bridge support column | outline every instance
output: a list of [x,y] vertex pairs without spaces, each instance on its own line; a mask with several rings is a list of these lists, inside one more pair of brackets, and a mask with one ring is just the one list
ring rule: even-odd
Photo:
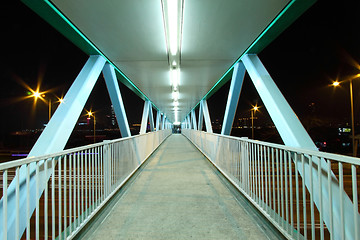
[[144,105],[142,117],[140,132],[140,134],[145,134],[146,132],[148,122],[149,112],[151,105],[150,101],[146,100],[144,103]]
[[159,130],[161,118],[161,113],[158,109],[156,119],[156,124],[155,128],[156,126],[156,131],[159,131],[160,129]]
[[197,130],[197,125],[195,112],[194,108],[191,112],[191,119],[192,127],[190,128],[194,128],[192,129]]
[[[62,151],[65,146],[91,92],[102,70],[106,60],[100,56],[90,56],[88,60],[82,69],[65,96],[64,101],[58,108],[31,150],[28,156],[31,157],[44,155]],[[19,219],[17,219],[15,208],[16,210],[16,182],[12,181],[8,188],[7,208],[12,210],[8,212],[6,221],[7,227],[7,233],[8,239],[19,239],[26,228],[27,216],[27,201],[26,182],[27,170],[25,165],[19,169],[18,177],[19,181]],[[39,176],[40,182],[39,191],[36,195],[36,180],[35,178],[36,164],[30,164],[29,174],[30,178],[29,185],[29,211],[31,216],[36,206],[37,196],[41,196],[45,188],[45,184],[51,175],[51,168],[48,169],[46,177],[42,166],[40,167]],[[3,198],[0,202],[0,225],[3,226],[4,217]],[[18,236],[15,234],[16,222],[19,221]],[[0,232],[0,236],[3,235],[1,227]]]
[[110,97],[113,106],[117,121],[122,137],[127,137],[131,136],[131,135],[127,118],[120,90],[114,69],[112,65],[108,63],[106,63],[103,69],[103,73],[106,84]]
[[[245,55],[242,60],[262,100],[274,123],[282,139],[287,146],[298,147],[317,151],[317,148],[278,88],[260,60],[257,55]],[[353,219],[353,206],[352,202],[345,192],[342,193],[343,199],[337,199],[340,194],[341,190],[334,174],[332,178],[331,185],[332,196],[328,191],[327,180],[327,163],[324,159],[312,158],[312,165],[305,161],[304,173],[300,167],[299,172],[302,176],[306,176],[304,180],[307,188],[310,189],[311,184],[313,188],[313,198],[316,205],[320,207],[320,198],[319,193],[322,192],[322,204],[323,209],[330,209],[329,203],[332,203],[333,214],[332,217],[328,211],[324,211],[324,222],[330,229],[331,216],[334,228],[334,239],[342,239],[340,228],[341,224],[341,208],[343,207],[344,211],[345,231],[345,239],[355,239],[354,233],[356,228],[359,230],[360,226],[355,226]],[[318,185],[310,183],[310,174],[312,175],[313,183],[319,182],[318,169],[320,160],[323,174],[320,176],[322,184],[321,190]],[[299,158],[299,164],[302,164]],[[360,219],[359,214],[357,219]]]
[[221,132],[222,135],[230,135],[235,115],[242,86],[246,70],[243,64],[244,63],[238,62],[234,67],[231,83],[229,91],[227,103]]
[[207,102],[206,100],[202,100],[200,101],[199,118],[199,131],[201,131],[202,130],[203,118],[204,117],[206,129],[207,132],[212,133],[212,127],[209,112]]
[[162,116],[162,125],[161,129],[164,130],[165,128],[166,117],[164,113]]

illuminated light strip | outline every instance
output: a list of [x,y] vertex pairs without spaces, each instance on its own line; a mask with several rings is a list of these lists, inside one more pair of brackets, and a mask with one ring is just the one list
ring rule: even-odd
[[159,108],[153,104],[150,100],[134,83],[109,59],[83,34],[64,14],[50,1],[48,0],[44,0],[45,3],[58,15],[84,40],[100,55],[105,58],[107,62],[113,66],[132,86],[147,100],[151,102],[154,107],[158,110],[159,110]]

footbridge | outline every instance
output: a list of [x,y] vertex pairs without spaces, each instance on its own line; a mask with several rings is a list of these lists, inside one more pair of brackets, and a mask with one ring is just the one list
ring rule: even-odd
[[[257,55],[315,2],[310,0],[221,0],[140,0],[103,1],[89,0],[22,0],[32,9],[86,53],[89,57],[59,106],[30,152],[27,158],[0,164],[0,238],[8,239],[158,239],[359,239],[358,158],[319,152],[313,142]],[[71,149],[64,149],[88,98],[101,73],[103,74],[122,138]],[[247,71],[283,141],[283,145],[230,136],[244,77]],[[119,87],[120,81],[144,100],[140,133],[131,137],[127,117]],[[207,101],[226,81],[231,81],[222,127],[221,134],[213,133]],[[181,129],[181,134],[172,133],[174,129]]]

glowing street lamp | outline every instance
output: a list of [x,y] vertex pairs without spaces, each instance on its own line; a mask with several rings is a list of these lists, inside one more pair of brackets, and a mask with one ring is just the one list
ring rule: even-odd
[[256,110],[257,112],[259,108],[256,104],[251,110],[251,115],[252,129],[252,139],[254,139],[254,117]]
[[94,132],[94,138],[93,136],[94,139],[93,140],[95,144],[96,134],[95,130],[96,126],[96,120],[95,115],[91,110],[87,112],[89,118],[91,118],[92,115],[94,119],[94,124],[93,128]]
[[[351,109],[351,113],[352,137],[353,157],[354,155],[354,158],[356,154],[355,153],[356,146],[355,145],[355,135],[354,118],[354,112],[353,95],[353,87],[352,80],[354,79],[350,79],[349,83],[350,83],[349,87],[350,93],[350,99]],[[331,84],[335,87],[340,86],[340,82],[336,81],[335,81]],[[360,76],[359,74],[355,76],[357,77]]]

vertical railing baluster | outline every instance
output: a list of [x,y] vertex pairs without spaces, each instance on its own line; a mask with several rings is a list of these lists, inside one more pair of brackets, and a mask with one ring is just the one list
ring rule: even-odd
[[44,239],[47,240],[48,238],[48,200],[48,180],[48,161],[49,160],[45,159],[43,165],[44,163],[44,174],[46,178],[46,180],[44,183],[45,187],[44,196]]
[[273,196],[272,194],[273,198],[273,206],[274,214],[274,218],[276,221],[276,197],[275,192],[276,194],[275,183],[275,157],[274,148],[271,148],[271,152],[272,166],[272,181],[273,185],[272,188]]
[[99,174],[98,176],[99,168],[99,160],[100,150],[100,146],[96,147],[95,170],[94,175],[95,173],[95,207],[94,205],[95,209],[96,209],[100,202],[99,201],[99,188],[100,190],[99,183]]
[[[359,216],[358,209],[358,201],[357,182],[357,178],[356,167],[353,163],[351,166],[352,174],[352,179],[353,197],[353,203],[354,221],[354,226],[357,226],[358,226],[358,214]],[[359,229],[356,227],[355,228],[355,233],[354,231],[355,240],[359,240]]]
[[74,181],[73,188],[73,226],[73,230],[74,232],[77,226],[77,216],[78,218],[77,210],[79,207],[79,203],[77,200],[77,191],[79,187],[78,180],[78,152],[75,152],[73,155],[73,183]]
[[267,157],[266,152],[267,154],[267,148],[269,147],[264,146],[263,150],[264,152],[263,157],[264,155],[264,172],[265,176],[264,174],[265,186],[265,211],[268,212],[268,204],[269,206],[268,197],[268,175],[267,171],[268,171],[267,165],[268,161],[267,162]]
[[277,205],[278,213],[278,223],[280,223],[281,211],[280,205],[281,201],[280,194],[280,181],[279,166],[280,168],[279,159],[279,149],[276,149],[276,169],[277,175],[276,173],[277,177],[277,199],[278,207]]
[[30,168],[29,164],[26,164],[26,196],[26,217],[27,221],[26,234],[26,239],[29,240],[30,238],[31,225],[30,218],[31,217],[30,212]]
[[[290,199],[290,219],[291,227],[295,228],[294,226],[294,222],[293,201],[293,183],[292,176],[293,178],[292,171],[292,164],[291,153],[289,150],[288,154],[288,158],[289,172],[289,179]],[[291,235],[293,238],[294,234],[294,231],[291,231]]]
[[340,225],[341,233],[341,239],[345,240],[345,236],[344,211],[344,207],[343,203],[344,199],[343,195],[344,191],[344,187],[343,172],[343,165],[340,161],[339,163],[339,182],[340,192],[339,196],[340,200],[340,220],[341,227]]
[[59,157],[58,160],[58,206],[58,237],[60,240],[62,239],[61,235],[62,231],[62,187],[61,180],[62,176],[61,172],[62,164],[62,157]]
[[55,162],[54,158],[51,158],[52,169],[51,180],[51,196],[52,214],[52,239],[55,239],[55,233],[56,235],[55,228]]
[[16,205],[15,209],[16,213],[15,228],[15,239],[19,239],[20,238],[19,233],[19,223],[20,219],[19,206],[19,200],[20,196],[19,191],[19,167],[16,167],[15,175],[16,183]]
[[91,150],[92,154],[91,161],[91,179],[92,179],[91,181],[92,185],[91,192],[91,203],[92,209],[94,212],[95,208],[95,190],[94,192],[95,184],[95,173],[94,169],[95,165],[94,160],[95,162],[95,152],[93,147]]
[[265,170],[264,171],[263,160],[264,162],[263,157],[263,147],[260,145],[259,144],[260,150],[260,163],[261,179],[261,187],[262,203],[262,208],[264,209],[266,204],[264,203],[266,203],[264,191],[265,191],[264,186],[264,182],[266,178],[264,178]]
[[295,172],[295,176],[296,194],[296,204],[297,226],[297,239],[299,240],[300,238],[300,208],[299,204],[300,200],[299,193],[299,182],[298,165],[298,154],[296,153],[294,153]]
[[81,178],[82,176],[80,172],[81,168],[81,159],[82,151],[78,151],[80,152],[77,152],[77,178],[78,182],[76,187],[77,197],[77,204],[75,205],[79,206],[77,208],[77,220],[76,227],[77,229],[80,225],[81,219],[81,208],[82,210],[81,204],[80,195],[82,192],[81,186],[82,186],[81,182]]
[[64,175],[63,173],[64,179],[64,221],[64,227],[63,225],[64,231],[64,239],[68,238],[67,237],[67,155],[65,155],[64,158]]
[[8,171],[6,168],[3,172],[3,239],[6,240],[7,240],[7,216],[8,212],[7,205],[8,196],[7,192],[8,184]]
[[318,180],[319,198],[319,204],[318,208],[320,220],[320,239],[323,240],[324,238],[324,234],[323,217],[323,205],[322,200],[323,202],[322,195],[322,174],[321,159],[317,159],[319,160],[318,163]]
[[332,177],[331,162],[332,161],[328,160],[327,168],[328,184],[329,200],[329,204],[330,222],[329,231],[330,235],[330,239],[333,240],[334,238],[333,229],[334,231],[333,224],[333,217],[332,200]]
[[[83,222],[85,218],[85,208],[84,204],[85,188],[84,189],[85,182],[84,177],[85,179],[84,159],[84,154],[86,154],[86,151],[81,151],[81,170],[80,168],[81,174],[81,196],[80,194],[81,202],[81,212],[79,213],[81,217],[81,219],[79,225],[80,226]],[[80,217],[79,218],[80,220]]]
[[283,165],[283,160],[284,150],[282,149],[279,150],[280,154],[280,160],[279,158],[280,164],[280,188],[281,206],[281,217],[282,219],[281,224],[284,229],[284,225],[286,218],[285,220],[284,209],[284,187],[283,180],[284,182]]
[[306,177],[305,170],[305,163],[304,154],[301,154],[302,170],[303,175],[302,178],[302,183],[303,201],[303,212],[304,230],[304,238],[307,239],[307,224],[306,207],[306,191],[305,180],[307,176]]
[[[40,228],[39,224],[40,212],[40,203],[39,205],[40,197],[40,192],[39,194],[40,189],[39,168],[39,162],[36,162],[36,171],[35,169],[36,174],[35,178],[36,182],[36,187],[35,191],[36,191],[35,195],[36,199],[35,198],[36,204],[36,211],[35,209],[36,216],[35,214],[36,222],[36,230],[35,232],[36,236],[36,240],[39,240],[40,235],[39,237]],[[30,221],[30,219],[27,220]]]
[[83,222],[88,216],[88,191],[90,186],[87,185],[89,185],[88,183],[89,179],[88,174],[88,170],[89,156],[90,152],[87,148],[87,150],[85,150],[84,161],[84,175],[83,182],[84,180],[85,197],[83,215],[84,215]]
[[287,232],[289,232],[288,223],[290,222],[289,219],[289,215],[288,211],[289,209],[288,205],[289,201],[288,196],[288,179],[287,166],[288,160],[287,158],[288,152],[286,151],[283,152],[284,156],[284,169],[285,177],[284,175],[285,185],[285,217],[284,215],[285,223],[285,228]]
[[70,153],[69,156],[69,228],[69,235],[73,234],[72,233],[72,227],[73,223],[72,218],[73,220],[72,213],[73,204],[72,197],[73,197],[72,194],[73,189],[72,188],[73,177],[72,174],[72,166],[73,154]]
[[313,187],[313,167],[312,156],[309,156],[309,168],[310,172],[309,176],[310,182],[310,202],[311,220],[311,231],[312,239],[315,239],[315,225],[314,210]]
[[271,192],[272,194],[271,187],[271,178],[272,172],[270,166],[271,159],[270,154],[270,147],[267,147],[267,157],[268,173],[268,197],[269,195],[268,201],[269,199],[268,204],[268,213],[270,213],[269,210],[271,210],[272,198]]

